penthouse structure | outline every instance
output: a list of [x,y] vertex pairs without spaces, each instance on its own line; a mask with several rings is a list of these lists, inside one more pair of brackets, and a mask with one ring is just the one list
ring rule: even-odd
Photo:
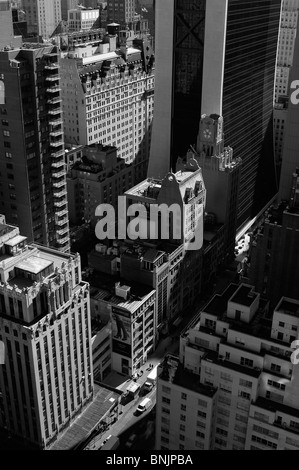
[[158,370],[157,391],[156,450],[274,450],[296,450],[299,446],[299,404],[297,390],[299,377],[297,367],[290,361],[292,341],[297,338],[299,325],[299,301],[283,297],[272,311],[268,309],[269,304],[249,285],[243,284],[239,285],[231,284],[221,295],[217,294],[203,309],[199,315],[181,337],[179,358],[167,355]]
[[98,9],[86,9],[78,8],[76,9],[70,9],[68,12],[68,28],[69,32],[89,30],[92,29],[97,29],[99,26],[99,17],[100,13]]
[[64,158],[64,135],[63,130],[61,84],[60,79],[57,46],[36,44],[24,44],[19,48],[7,48],[0,50],[0,86],[4,99],[0,100],[0,156],[2,204],[2,211],[6,216],[8,222],[19,226],[21,231],[29,240],[57,248],[66,253],[69,249],[69,234],[65,163]]
[[93,398],[93,373],[92,366],[89,285],[81,280],[80,255],[69,255],[48,248],[27,243],[27,238],[19,234],[19,229],[2,223],[0,229],[1,252],[0,263],[0,300],[1,304],[0,323],[0,339],[5,343],[6,359],[0,370],[0,426],[12,434],[23,438],[29,443],[40,449],[46,449],[56,440]]
[[[137,174],[138,181],[142,180],[146,174],[149,151],[154,101],[154,61],[153,54],[150,44],[144,40],[134,40],[133,47],[125,47],[117,48],[116,26],[110,25],[108,29],[108,35],[104,42],[97,42],[85,45],[81,44],[62,58],[61,63],[62,89],[65,139],[69,143],[88,145],[98,143],[105,145],[112,145],[118,148],[118,156],[128,163],[134,162],[138,165]],[[73,87],[67,86],[71,80]]]

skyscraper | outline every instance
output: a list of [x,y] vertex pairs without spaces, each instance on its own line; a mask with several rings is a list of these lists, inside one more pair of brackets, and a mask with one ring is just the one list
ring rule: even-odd
[[298,154],[299,142],[298,128],[299,124],[299,102],[298,98],[299,94],[298,88],[299,70],[299,34],[297,34],[295,45],[294,58],[292,69],[290,74],[289,91],[289,101],[284,133],[284,142],[282,152],[282,164],[279,191],[279,200],[289,200],[292,180],[292,176],[299,164],[299,158]]
[[61,0],[23,0],[22,5],[23,8],[26,13],[26,15],[28,26],[28,32],[37,36],[41,36],[47,40],[53,33],[57,27],[61,20]]
[[61,0],[61,17],[63,21],[67,21],[68,19],[68,11],[72,9],[76,9],[79,3],[79,0]]
[[64,162],[64,146],[58,53],[56,46],[47,46],[36,44],[28,44],[18,48],[8,48],[0,51],[0,87],[4,95],[0,102],[0,138],[1,196],[2,212],[6,215],[8,223],[18,225],[22,233],[30,240],[65,251],[69,251],[69,234],[65,163]]
[[267,297],[274,304],[283,296],[299,299],[298,281],[299,269],[298,249],[299,243],[299,199],[297,189],[299,182],[299,168],[291,176],[291,183],[289,188],[290,198],[276,206],[270,208],[265,221],[258,233],[253,237],[250,252],[250,262],[248,272],[248,276],[250,283],[254,285],[259,292],[266,293]]
[[[124,159],[126,164],[135,163],[136,182],[141,181],[146,175],[149,155],[154,99],[154,87],[155,77],[153,52],[148,40],[134,39],[132,47],[121,46],[117,49],[117,26],[108,25],[108,34],[104,40],[100,42],[97,38],[93,44],[80,44],[74,47],[61,61],[64,126],[66,142],[84,145],[99,143],[105,145],[112,145],[118,148],[118,156]],[[73,87],[69,86],[71,80]]]
[[243,161],[240,184],[238,219],[239,226],[259,211],[276,193],[276,186],[273,141],[273,123],[272,118],[275,68],[281,0],[266,1],[252,0],[222,0],[196,1],[169,0],[156,3],[156,41],[157,49],[156,102],[151,153],[148,176],[153,177],[168,170],[170,166],[174,166],[178,156],[185,155],[188,147],[196,142],[201,114],[217,114],[222,115],[226,124],[225,144],[234,148],[235,155]]
[[122,29],[123,28],[130,23],[133,23],[134,19],[135,11],[135,0],[107,0],[107,11],[108,19],[107,17],[108,22],[114,22],[120,24]]
[[8,0],[0,0],[0,48],[7,46],[20,46],[22,41],[21,36],[17,37],[14,36],[14,31],[13,27],[12,14],[10,3]]
[[0,366],[0,427],[34,445],[41,449],[48,448],[93,398],[93,379],[91,345],[91,333],[89,285],[81,280],[80,256],[68,255],[45,247],[27,244],[27,238],[21,235],[18,228],[1,223],[0,228],[1,256],[1,266],[0,301],[1,305],[0,322],[0,338],[5,344],[6,357],[5,364]]

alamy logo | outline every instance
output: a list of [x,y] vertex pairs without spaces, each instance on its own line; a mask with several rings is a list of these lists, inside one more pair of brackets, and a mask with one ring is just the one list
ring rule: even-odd
[[[203,228],[202,224],[203,208],[201,204],[192,205],[184,204],[184,215],[179,204],[173,204],[169,206],[166,204],[150,204],[148,208],[144,205],[140,203],[131,205],[126,209],[126,196],[118,196],[118,217],[116,218],[115,210],[113,206],[109,204],[101,204],[96,208],[95,215],[101,219],[96,224],[95,232],[98,239],[102,241],[107,239],[112,240],[118,239],[121,240],[129,239],[134,241],[139,239],[144,240],[182,240],[184,237],[185,249],[189,251],[193,251],[201,249],[203,242]],[[182,235],[182,229],[186,232]],[[117,238],[116,235],[116,224],[117,226]]]
[[298,365],[299,363],[299,340],[294,340],[291,344],[291,348],[296,350],[291,354],[291,363],[294,365]]
[[299,80],[294,80],[291,84],[291,90],[296,90],[291,93],[291,100],[292,104],[297,105],[299,104]]
[[3,365],[5,362],[5,346],[3,342],[4,341],[0,341],[0,365]]

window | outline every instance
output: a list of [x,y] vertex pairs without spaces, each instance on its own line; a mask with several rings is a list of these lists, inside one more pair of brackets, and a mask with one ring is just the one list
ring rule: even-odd
[[239,383],[240,385],[248,388],[252,388],[252,382],[247,380],[241,379],[240,379]]
[[198,400],[198,406],[200,406],[206,408],[207,408],[207,402],[203,400],[199,399]]
[[167,397],[162,397],[162,402],[168,404],[170,404],[170,399],[166,398]]
[[220,408],[219,406],[218,410],[218,414],[220,414],[224,416],[229,417],[230,415],[230,411],[228,409]]
[[250,400],[251,396],[249,393],[243,391],[239,391],[238,396],[244,398],[248,400]]
[[221,446],[226,447],[227,445],[226,441],[222,439],[218,438],[215,438],[215,443]]
[[199,410],[198,410],[197,414],[198,416],[206,418],[206,413]]
[[185,431],[186,426],[182,424],[180,424],[180,431],[186,432]]
[[285,390],[285,384],[280,383],[272,380],[268,380],[268,385],[269,385],[278,389]]
[[205,423],[201,422],[202,421],[197,421],[197,427],[200,427],[205,429],[206,426]]
[[274,443],[265,439],[263,439],[257,436],[253,435],[252,436],[252,440],[253,442],[257,442],[265,446],[270,447],[274,449],[277,449],[277,444]]
[[236,415],[236,420],[246,423],[248,422],[248,417],[243,415],[237,414]]
[[290,423],[290,427],[294,429],[299,430],[299,423],[291,420]]
[[184,422],[186,421],[186,415],[182,415],[181,413],[180,418],[180,420]]
[[196,436],[201,438],[204,439],[205,439],[205,434],[199,431],[196,431]]
[[241,365],[250,366],[248,367],[253,367],[253,360],[247,359],[249,358],[241,357]]
[[187,398],[187,394],[183,393],[181,393],[181,398],[182,400],[186,400]]
[[271,363],[270,369],[272,370],[270,371],[280,372],[281,370],[281,366],[273,363]]
[[228,432],[227,431],[222,429],[218,427],[216,427],[216,433],[221,435],[226,436],[228,435]]
[[185,441],[185,436],[181,434],[180,433],[179,438],[180,440]]

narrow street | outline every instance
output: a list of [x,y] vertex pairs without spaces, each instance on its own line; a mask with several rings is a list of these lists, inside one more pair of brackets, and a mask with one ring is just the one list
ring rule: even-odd
[[[133,415],[137,407],[145,396],[138,396],[122,407],[121,413],[119,419],[104,432],[94,437],[85,448],[84,450],[98,450],[103,445],[103,441],[110,435],[118,436],[120,439],[120,445],[119,450],[127,450],[130,448],[133,450],[142,450],[146,445],[146,449],[154,448],[155,419],[156,387],[154,387],[151,392],[146,394],[152,401],[151,407],[144,413],[137,417]],[[149,369],[149,364],[156,366],[163,360],[165,353],[179,354],[179,340],[181,331],[185,329],[195,317],[199,315],[207,300],[198,299],[195,303],[189,314],[185,315],[181,323],[172,333],[172,335],[161,340],[156,350],[142,367],[143,375],[136,380],[137,383],[143,385],[152,369]],[[235,281],[236,273],[225,269],[216,279],[213,291],[214,294],[221,292],[231,283]],[[124,377],[122,383],[116,388],[125,391],[131,380]],[[128,441],[131,436],[132,442],[128,447]]]

